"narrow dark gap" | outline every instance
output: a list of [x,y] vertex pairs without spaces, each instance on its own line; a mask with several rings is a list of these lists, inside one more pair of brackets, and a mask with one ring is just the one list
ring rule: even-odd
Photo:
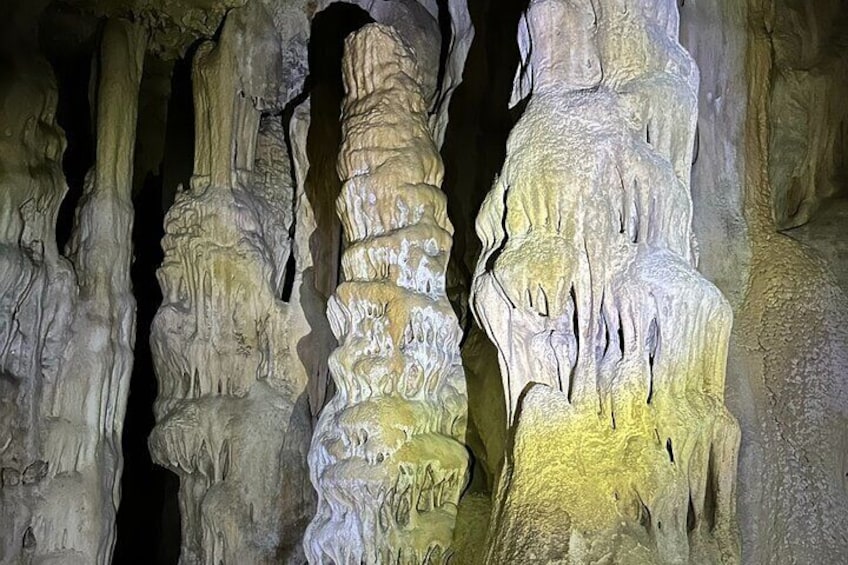
[[693,502],[691,492],[690,492],[688,504],[687,515],[687,532],[691,533],[691,532],[695,530],[697,524],[697,520],[696,513]]
[[284,273],[282,293],[281,294],[281,301],[288,303],[291,299],[295,281],[296,267],[294,252],[290,252],[289,256],[287,260]]
[[709,531],[713,530],[716,524],[717,496],[717,479],[714,458],[711,451],[709,457],[705,496],[704,500],[703,517],[705,524]]
[[575,360],[569,378],[567,397],[569,402],[572,402],[573,398],[575,376],[577,360],[579,357],[581,344],[580,341],[580,334],[579,319],[578,304],[575,287],[572,283],[570,290],[569,299],[572,305],[572,312],[571,329],[574,340],[575,347],[574,356]]
[[[334,395],[334,387],[326,361],[334,345],[326,340],[329,333],[325,312],[326,300],[335,290],[341,278],[340,265],[343,243],[343,235],[340,222],[336,214],[335,203],[342,187],[336,167],[341,141],[341,106],[344,94],[341,69],[345,37],[374,20],[367,12],[351,4],[336,2],[313,17],[308,52],[309,75],[304,86],[310,101],[310,123],[306,141],[306,151],[309,168],[304,184],[304,191],[313,211],[316,228],[310,237],[309,246],[312,265],[304,271],[301,292],[304,312],[312,331],[298,343],[297,350],[309,373],[325,391],[325,401]],[[315,414],[319,407],[312,407]]]
[[75,212],[81,196],[86,175],[95,162],[95,143],[92,116],[89,100],[89,83],[91,75],[93,47],[66,54],[60,58],[50,58],[56,76],[58,91],[57,122],[64,129],[67,145],[63,158],[63,169],[68,187],[68,191],[59,209],[56,230],[56,238],[59,251],[63,254],[72,232]]
[[[475,30],[475,34],[464,68],[462,82],[455,91],[450,102],[449,119],[442,151],[445,170],[443,188],[447,195],[449,216],[455,228],[450,268],[462,280],[466,291],[470,286],[471,275],[481,249],[474,227],[477,212],[504,162],[508,135],[520,115],[521,108],[509,109],[513,80],[520,59],[516,36],[520,17],[529,0],[504,3],[491,0],[468,0],[468,10]],[[453,304],[459,312],[467,311],[467,304]]]
[[625,345],[623,329],[623,320],[620,312],[618,312],[617,337],[617,342],[619,350],[620,359],[624,360],[625,352]]
[[651,529],[652,522],[651,515],[650,511],[645,504],[640,501],[640,511],[639,522],[642,527],[650,533]]
[[653,399],[654,391],[654,372],[656,360],[656,356],[658,353],[660,337],[658,324],[655,319],[651,321],[648,332],[648,337],[646,346],[648,351],[648,357],[649,379],[648,393],[646,403],[651,404]]
[[438,21],[441,38],[441,43],[436,92],[441,92],[447,67],[448,58],[452,37],[451,19],[448,0],[437,0],[438,10]]
[[309,76],[306,81],[310,99],[310,123],[306,143],[306,153],[309,159],[309,172],[306,177],[306,195],[314,211],[317,228],[309,244],[313,259],[315,288],[326,298],[335,290],[339,277],[338,267],[341,254],[339,243],[341,236],[341,225],[336,215],[335,203],[341,189],[341,182],[335,168],[342,140],[341,119],[341,106],[345,88],[342,83],[342,56],[344,52],[344,40],[352,32],[373,21],[368,12],[354,5],[337,2],[329,6],[312,20],[312,31],[309,42]]
[[310,97],[310,125],[307,137],[307,154],[310,166],[305,183],[306,195],[313,208],[317,227],[310,243],[310,249],[313,259],[315,288],[327,298],[336,288],[340,275],[338,268],[340,257],[341,225],[336,215],[335,202],[340,192],[341,182],[337,173],[336,165],[342,138],[340,110],[344,94],[341,69],[345,37],[373,20],[367,12],[354,5],[337,2],[316,15],[313,19],[308,53],[309,71],[307,86]]
[[152,321],[162,301],[161,291],[156,278],[156,270],[164,259],[160,241],[164,233],[164,216],[174,199],[178,185],[186,186],[191,174],[193,158],[193,119],[189,58],[176,62],[172,68],[148,57],[140,93],[139,116],[135,155],[135,181],[133,189],[135,216],[133,231],[134,259],[131,272],[134,294],[137,301],[137,329],[135,355],[122,442],[125,464],[122,480],[122,497],[117,518],[117,539],[114,557],[114,564],[145,563],[166,565],[178,563],[180,548],[180,521],[177,495],[180,481],[175,474],[153,463],[147,445],[147,439],[155,424],[153,406],[158,392],[149,340]]

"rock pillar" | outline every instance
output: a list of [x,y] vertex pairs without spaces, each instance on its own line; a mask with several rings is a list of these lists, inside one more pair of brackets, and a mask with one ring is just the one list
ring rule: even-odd
[[340,344],[329,360],[337,392],[320,415],[309,456],[311,479],[319,495],[318,511],[307,532],[305,547],[311,563],[436,563],[448,559],[459,496],[466,482],[467,456],[463,443],[466,423],[466,390],[459,352],[461,332],[445,291],[445,277],[453,230],[446,215],[446,199],[440,188],[444,168],[428,127],[425,81],[412,50],[392,28],[373,23],[347,38],[342,71],[346,92],[342,113],[343,141],[337,168],[344,185],[336,205],[347,243],[342,259],[344,281],[330,300],[328,310],[331,327]]
[[677,41],[677,6],[668,0],[633,3],[624,1],[532,0],[520,25],[521,66],[516,80],[514,102],[530,97],[523,115],[509,137],[505,164],[476,221],[484,248],[474,278],[471,301],[478,320],[497,347],[513,438],[498,485],[489,534],[488,562],[494,563],[566,561],[579,564],[610,558],[617,563],[735,562],[738,558],[734,493],[739,431],[723,403],[725,367],[732,312],[722,295],[695,270],[689,185],[697,109],[697,67]]

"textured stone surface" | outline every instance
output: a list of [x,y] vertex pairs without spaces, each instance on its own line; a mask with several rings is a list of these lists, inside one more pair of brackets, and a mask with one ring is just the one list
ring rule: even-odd
[[473,282],[473,305],[479,321],[498,348],[509,419],[516,426],[492,512],[487,561],[495,563],[562,560],[581,563],[609,559],[617,563],[739,561],[734,498],[738,428],[723,404],[725,362],[731,321],[730,308],[718,290],[700,276],[693,266],[689,181],[696,117],[697,68],[677,42],[677,8],[675,2],[649,2],[629,11],[613,0],[597,13],[591,2],[532,1],[518,33],[524,59],[515,83],[515,101],[530,95],[524,114],[511,133],[503,170],[480,212],[476,225],[484,247]]
[[58,207],[67,190],[59,161],[65,146],[64,135],[55,122],[56,88],[48,65],[34,57],[13,63],[10,88],[4,92],[2,121],[7,129],[0,148],[2,167],[2,264],[0,268],[0,459],[0,563],[109,563],[114,542],[114,518],[120,495],[121,439],[132,359],[135,307],[130,285],[132,210],[130,198],[137,101],[146,38],[143,29],[126,22],[109,21],[104,28],[96,64],[96,96],[92,101],[96,123],[96,163],[86,178],[66,259],[57,250],[55,228]]
[[746,70],[745,65],[747,8],[744,3],[731,0],[700,0],[684,3],[680,8],[680,42],[697,62],[700,75],[697,125],[693,158],[691,185],[693,205],[693,229],[698,247],[699,271],[719,288],[734,308],[741,302],[749,274],[751,250],[747,223],[744,216],[745,163]]
[[848,240],[845,236],[848,225],[848,198],[839,198],[827,202],[809,223],[783,233],[788,236],[806,245],[819,254],[836,277],[836,281],[844,292],[848,294]]
[[180,509],[183,533],[181,563],[261,563],[302,562],[299,541],[312,510],[312,498],[305,461],[311,426],[305,393],[307,378],[294,351],[297,335],[290,332],[290,321],[296,316],[297,292],[293,290],[290,304],[283,303],[286,265],[291,252],[290,229],[294,220],[294,200],[283,126],[278,116],[262,116],[262,110],[274,110],[279,86],[279,45],[275,30],[262,6],[256,3],[229,13],[219,40],[199,46],[193,65],[196,135],[195,166],[190,188],[179,193],[166,218],[165,259],[158,273],[165,299],[153,323],[151,343],[160,389],[156,405],[157,425],[149,441],[154,460],[180,474]]
[[337,206],[347,243],[341,262],[345,279],[329,302],[328,314],[333,332],[341,344],[329,358],[337,392],[320,415],[309,455],[311,476],[319,497],[318,510],[306,534],[305,547],[311,563],[443,562],[450,554],[457,503],[466,481],[467,455],[462,444],[466,423],[465,383],[459,353],[460,329],[445,293],[445,275],[453,231],[446,214],[446,199],[439,189],[444,169],[427,125],[426,68],[419,67],[415,54],[394,29],[372,23],[346,39],[343,73],[346,95],[342,112],[343,142],[337,171],[344,182]]
[[730,374],[738,381],[733,406],[742,423],[743,437],[740,464],[739,505],[743,527],[743,556],[745,563],[824,563],[844,561],[848,546],[845,508],[848,502],[848,462],[845,458],[848,430],[848,388],[844,377],[848,369],[846,338],[848,303],[827,264],[789,238],[775,232],[773,170],[768,164],[778,156],[770,152],[774,121],[779,119],[770,103],[775,49],[769,29],[774,28],[775,6],[771,0],[759,0],[749,10],[751,35],[746,60],[747,71],[746,170],[745,214],[751,236],[752,264],[744,300],[737,312],[737,330],[731,352]]
[[848,17],[843,0],[820,0],[810,3],[776,0],[772,4],[773,16],[769,18],[771,44],[774,51],[769,104],[769,174],[772,191],[772,214],[778,228],[789,228],[808,222],[824,200],[843,188],[848,169],[846,136],[848,130],[848,59]]
[[[167,220],[161,283],[166,297],[152,333],[160,395],[150,444],[156,460],[181,476],[184,563],[443,561],[451,552],[455,563],[736,561],[735,496],[744,563],[843,563],[848,555],[848,264],[845,232],[846,13],[841,0],[539,0],[513,40],[521,3],[496,0],[6,0],[0,22],[0,563],[109,563],[120,487],[121,439],[135,325],[128,267],[132,258],[130,186],[155,185],[160,174],[167,203],[183,176],[194,179],[181,190]],[[340,188],[341,40],[371,20],[393,28],[351,60]],[[306,546],[301,538],[316,509],[306,458],[314,421],[341,384],[314,437],[313,476],[323,501]],[[434,339],[418,316],[412,343],[394,330],[417,308],[430,312],[445,331]],[[433,393],[408,394],[410,366],[446,376]],[[469,293],[479,248],[473,230],[475,215],[497,169],[502,171],[480,215],[484,255]],[[723,399],[741,427],[737,492],[734,493],[735,425],[724,410]],[[461,341],[467,391],[468,426],[456,347]],[[445,211],[437,146],[448,166]],[[476,79],[472,89],[452,97],[463,73]],[[733,306],[726,384],[721,370]],[[520,47],[513,108],[506,108]],[[502,164],[506,133],[521,115]],[[134,237],[156,239],[138,220]],[[470,320],[469,294],[485,333]],[[138,294],[152,312],[156,292]]]

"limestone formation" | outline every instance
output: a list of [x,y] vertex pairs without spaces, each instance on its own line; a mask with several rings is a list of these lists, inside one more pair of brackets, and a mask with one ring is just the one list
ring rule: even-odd
[[801,225],[809,221],[822,203],[842,189],[848,168],[846,137],[848,129],[848,40],[844,2],[840,0],[820,0],[814,3],[797,3],[784,0],[773,1],[772,31],[770,40],[774,53],[769,105],[769,174],[772,191],[772,212],[776,225],[782,229]]
[[105,24],[95,65],[96,95],[92,101],[96,123],[96,162],[87,177],[76,213],[74,229],[66,258],[59,254],[56,243],[56,218],[66,187],[60,164],[66,141],[55,121],[56,89],[50,69],[35,56],[13,65],[10,87],[4,94],[2,160],[2,265],[0,269],[0,459],[0,563],[109,564],[114,543],[114,517],[120,497],[119,481],[122,465],[121,441],[135,333],[135,304],[130,285],[132,210],[130,199],[137,102],[146,36],[138,26],[114,20]]
[[264,9],[257,2],[229,13],[218,43],[199,46],[193,65],[196,134],[195,167],[190,187],[179,194],[166,219],[165,260],[158,274],[165,298],[152,326],[151,345],[161,390],[156,403],[157,425],[149,440],[154,459],[180,475],[180,511],[182,522],[182,563],[259,563],[302,562],[301,535],[311,513],[312,495],[306,475],[306,454],[311,428],[305,392],[307,380],[294,352],[296,337],[289,334],[292,305],[283,302],[294,209],[289,161],[283,126],[277,111],[280,70],[279,39]]
[[[338,150],[340,91],[335,100],[334,85],[322,84],[340,79],[339,70],[316,67],[335,64],[333,38],[324,37],[317,29],[329,19],[343,18],[334,24],[351,32],[370,20],[392,26],[415,52],[429,109],[428,122],[434,140],[439,146],[444,138],[452,94],[460,83],[467,53],[474,35],[465,0],[450,0],[441,4],[428,0],[357,0],[350,2],[320,1],[306,3],[290,2],[274,5],[275,21],[282,34],[284,63],[291,72],[284,77],[283,98],[298,106],[292,111],[290,126],[291,155],[295,166],[298,218],[304,221],[295,230],[297,270],[303,275],[300,284],[303,315],[299,329],[303,337],[298,343],[298,354],[310,375],[309,392],[313,414],[317,415],[333,391],[326,360],[336,344],[326,320],[327,302],[340,279],[341,229],[333,206],[341,187],[335,171]],[[439,25],[449,21],[449,30]]]
[[341,263],[345,279],[329,302],[328,314],[332,328],[341,345],[330,356],[330,367],[337,391],[319,417],[309,456],[311,477],[319,498],[317,513],[306,533],[305,546],[310,563],[441,563],[449,557],[457,503],[466,481],[467,455],[462,443],[466,422],[466,393],[459,351],[461,332],[445,292],[445,273],[450,250],[452,228],[447,218],[445,196],[439,189],[444,169],[427,124],[426,70],[418,66],[415,53],[391,27],[372,24],[347,38],[342,68],[346,94],[342,111],[343,141],[337,169],[344,183],[337,205],[347,244]]
[[142,563],[224,564],[531,563],[655,563],[836,564],[848,562],[848,169],[848,12],[842,0],[5,0],[0,17],[0,565]]
[[[751,253],[751,275],[737,314],[738,329],[731,358],[741,381],[735,392],[737,410],[744,418],[740,470],[739,506],[743,529],[743,560],[747,563],[826,563],[843,561],[848,553],[848,512],[848,460],[845,456],[848,437],[848,300],[838,285],[831,268],[815,252],[776,232],[780,216],[775,215],[776,186],[787,179],[774,176],[783,166],[772,161],[785,158],[787,151],[774,152],[775,128],[781,128],[782,108],[774,105],[771,81],[775,80],[780,48],[768,30],[777,27],[773,19],[786,6],[773,0],[757,0],[748,11],[749,44],[746,56],[747,79],[746,168],[745,216],[749,226]],[[812,8],[828,10],[828,3],[818,4]],[[811,153],[801,158],[816,158]]]
[[473,307],[481,324],[498,349],[509,420],[514,426],[512,444],[498,487],[489,533],[488,563],[612,560],[616,563],[738,562],[734,495],[738,428],[723,404],[725,365],[732,313],[722,294],[695,271],[689,187],[696,117],[697,67],[677,41],[677,3],[661,0],[627,6],[615,0],[599,3],[558,0],[533,0],[521,23],[518,40],[524,58],[516,80],[514,101],[530,96],[524,114],[510,135],[504,167],[478,216],[477,228],[484,247],[473,282]]

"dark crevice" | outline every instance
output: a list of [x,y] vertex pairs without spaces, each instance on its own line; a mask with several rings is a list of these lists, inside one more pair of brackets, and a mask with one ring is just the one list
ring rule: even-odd
[[57,246],[60,252],[64,252],[72,233],[75,212],[83,191],[85,177],[94,164],[95,158],[95,144],[91,110],[89,100],[89,82],[92,68],[91,59],[93,50],[85,50],[51,61],[57,79],[58,93],[57,122],[65,132],[67,147],[63,157],[63,169],[68,187],[68,192],[61,204],[57,218],[56,233]]
[[655,319],[651,321],[648,332],[647,346],[648,354],[649,384],[649,389],[646,404],[651,404],[654,393],[654,372],[656,360],[656,356],[658,355],[660,335],[658,325]]
[[283,282],[283,286],[281,296],[281,301],[288,303],[291,298],[294,286],[296,267],[294,253],[290,252],[285,268]]
[[310,98],[310,123],[305,150],[310,164],[305,183],[306,195],[313,209],[317,226],[309,244],[312,254],[315,286],[323,296],[329,296],[336,288],[340,275],[338,267],[341,257],[342,229],[336,214],[335,203],[342,186],[336,166],[342,139],[340,110],[344,94],[341,69],[345,38],[373,20],[367,12],[356,6],[339,2],[330,5],[313,18],[308,54],[309,72],[306,85]]
[[[447,69],[448,57],[450,53],[450,48],[452,40],[452,36],[451,19],[448,0],[437,0],[438,10],[438,22],[441,40],[436,92],[441,96],[443,95],[442,88]],[[441,97],[434,106],[435,111],[441,104]]]
[[716,524],[717,496],[717,479],[714,458],[710,451],[708,465],[707,478],[705,488],[705,492],[703,512],[703,519],[708,531],[712,531]]
[[[153,405],[158,392],[149,340],[152,321],[163,300],[155,271],[162,264],[163,254],[160,243],[164,233],[164,217],[173,202],[179,185],[187,186],[192,172],[194,137],[193,108],[191,89],[190,55],[174,64],[171,73],[161,150],[145,146],[140,139],[136,141],[135,162],[143,162],[152,150],[161,157],[156,173],[148,172],[141,185],[133,187],[135,215],[133,230],[134,261],[131,272],[133,291],[137,301],[137,331],[134,366],[132,374],[122,443],[126,467],[122,476],[122,498],[117,517],[117,537],[114,564],[132,563],[173,564],[178,562],[180,550],[180,520],[178,502],[179,479],[175,474],[153,463],[147,447],[147,439],[155,424]],[[146,64],[141,93],[143,98],[148,91],[144,86],[150,66]],[[140,110],[155,106],[142,99],[139,105]],[[140,125],[148,116],[139,114]]]
[[696,512],[694,506],[691,494],[690,492],[687,513],[687,532],[691,532],[694,531],[697,524]]
[[[506,154],[506,143],[509,133],[520,115],[520,109],[509,110],[513,79],[519,62],[519,52],[516,37],[520,15],[527,6],[528,0],[504,3],[491,0],[468,0],[468,10],[475,32],[463,71],[462,81],[453,94],[450,102],[449,117],[442,153],[445,169],[443,188],[448,198],[448,211],[455,229],[451,258],[451,270],[463,279],[465,288],[469,288],[471,276],[481,249],[474,230],[476,215],[497,174],[502,168]],[[487,270],[491,271],[500,250],[488,257]],[[460,310],[466,310],[465,304],[454,307]]]
[[624,359],[625,353],[625,346],[623,330],[623,322],[622,317],[620,311],[618,314],[618,320],[617,335],[619,351],[620,355],[620,359]]
[[700,128],[698,123],[696,126],[694,137],[694,144],[692,160],[692,164],[693,166],[697,163],[699,155],[700,149]]
[[640,501],[640,510],[639,523],[646,531],[650,532],[652,523],[650,511],[644,503]]
[[572,285],[568,296],[572,306],[572,327],[571,329],[574,340],[575,347],[574,356],[575,360],[570,371],[567,395],[569,402],[572,402],[577,360],[579,358],[580,344],[579,321],[579,317],[576,293],[575,287]]

